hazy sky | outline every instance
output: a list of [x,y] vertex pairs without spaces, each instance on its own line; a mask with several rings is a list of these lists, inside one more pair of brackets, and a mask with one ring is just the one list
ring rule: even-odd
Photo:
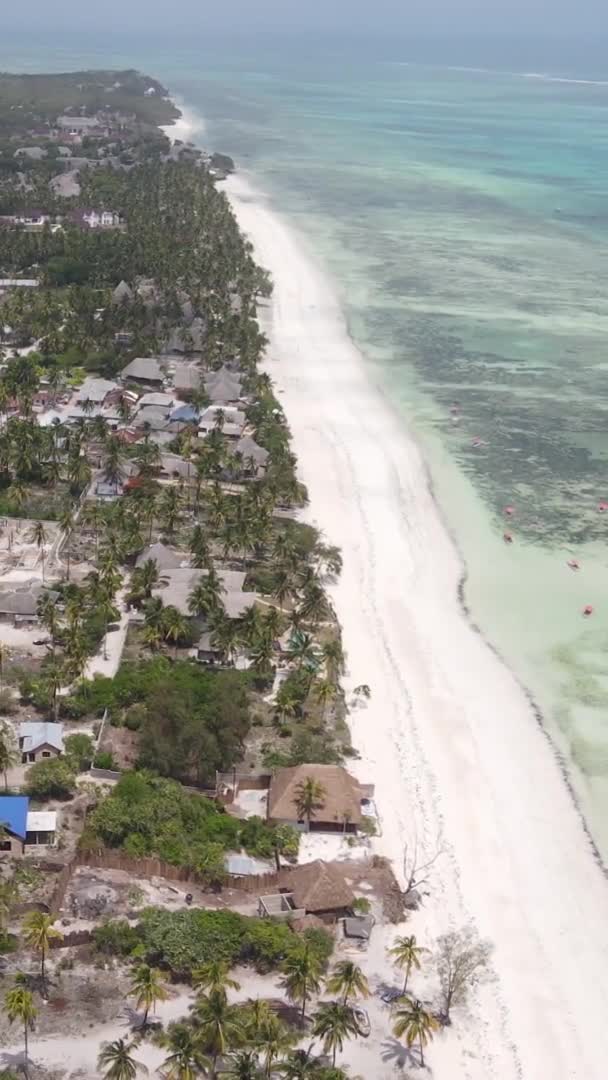
[[179,22],[196,31],[237,29],[243,31],[276,29],[280,31],[304,29],[342,30],[346,32],[415,33],[452,34],[499,31],[517,36],[523,33],[543,34],[608,32],[608,3],[604,0],[26,0],[21,5],[0,0],[0,24],[5,27],[66,29],[84,27],[119,33],[121,28],[140,28],[142,32],[168,30]]

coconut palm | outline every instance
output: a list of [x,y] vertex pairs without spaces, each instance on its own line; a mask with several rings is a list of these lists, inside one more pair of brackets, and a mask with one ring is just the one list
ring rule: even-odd
[[146,1026],[150,1009],[154,1010],[157,1002],[167,1000],[168,996],[164,978],[161,971],[146,964],[141,964],[135,969],[127,995],[134,997],[137,1010],[143,1007],[144,1011],[142,1022],[142,1027]]
[[260,1068],[258,1054],[252,1050],[244,1050],[230,1055],[227,1068],[222,1068],[222,1076],[229,1077],[233,1080],[260,1080],[263,1074]]
[[369,988],[367,980],[361,968],[352,961],[345,960],[337,963],[326,982],[326,988],[329,993],[341,995],[343,1004],[347,1004],[349,998],[369,997]]
[[407,1047],[412,1047],[417,1041],[420,1054],[420,1064],[424,1067],[424,1048],[433,1038],[440,1025],[437,1019],[425,1009],[419,1000],[413,1000],[407,997],[402,997],[397,1004],[393,1012],[394,1019],[393,1032],[397,1038],[405,1037]]
[[302,600],[299,606],[300,613],[305,621],[314,625],[324,620],[328,619],[331,612],[330,606],[324,591],[321,585],[314,581],[307,584],[304,589]]
[[304,667],[310,671],[315,671],[319,668],[320,656],[317,647],[312,636],[299,629],[294,631],[290,639],[287,652],[288,660],[297,662],[297,669],[300,670]]
[[162,1063],[161,1072],[165,1080],[193,1080],[206,1072],[208,1061],[200,1048],[196,1034],[190,1025],[183,1023],[174,1023],[160,1036],[159,1041],[162,1048],[169,1051],[168,1055]]
[[286,1080],[318,1080],[324,1073],[323,1068],[312,1054],[312,1046],[308,1050],[298,1049],[291,1053],[287,1057],[280,1065],[278,1070],[281,1076]]
[[116,486],[120,484],[124,476],[124,448],[122,443],[116,436],[112,435],[106,441],[104,456],[103,474],[103,478],[106,483]]
[[305,821],[309,831],[311,821],[318,811],[325,805],[326,791],[322,784],[312,776],[307,776],[295,787],[295,805],[299,820]]
[[63,935],[53,927],[53,916],[38,911],[34,911],[27,914],[23,923],[23,937],[26,944],[40,955],[41,968],[40,973],[43,986],[45,983],[45,961],[53,940],[60,940]]
[[240,990],[240,984],[230,976],[228,963],[217,960],[209,962],[194,969],[192,973],[192,983],[200,991],[226,995],[227,989]]
[[63,539],[63,543],[66,555],[66,575],[68,582],[70,579],[70,544],[74,526],[74,517],[71,505],[67,504],[62,510],[59,519],[59,524]]
[[415,935],[407,936],[397,937],[394,944],[389,950],[389,955],[393,957],[395,963],[405,974],[403,990],[403,994],[406,994],[409,977],[412,970],[420,970],[421,966],[421,957],[428,950],[418,945]]
[[293,948],[283,963],[281,968],[283,975],[281,986],[285,989],[288,999],[301,1005],[301,1019],[304,1020],[306,1006],[311,994],[320,991],[322,970],[320,961],[310,948],[309,943],[304,944]]
[[175,655],[177,658],[177,653],[179,641],[185,637],[188,631],[187,623],[175,606],[168,606],[163,609],[161,628],[165,640],[173,642],[175,650]]
[[45,557],[44,548],[47,541],[47,534],[43,521],[36,521],[32,527],[27,540],[36,544],[41,559],[42,571],[42,580],[44,583],[45,575]]
[[202,1049],[211,1055],[212,1063],[212,1074],[215,1075],[217,1059],[220,1055],[224,1056],[229,1050],[238,1048],[244,1036],[242,1017],[237,1007],[228,1004],[225,994],[213,991],[208,995],[199,995],[192,1008],[194,1022],[198,1031]]
[[219,650],[223,662],[233,664],[243,642],[241,630],[237,620],[231,620],[225,614],[216,613],[212,618],[211,624],[212,628],[211,641],[213,647]]
[[321,650],[321,656],[324,663],[328,680],[337,681],[340,676],[344,674],[344,654],[341,642],[338,638],[333,638],[322,645]]
[[328,708],[335,699],[337,692],[336,684],[328,679],[317,681],[314,685],[314,695],[316,699],[322,707],[325,718]]
[[323,1040],[323,1049],[326,1054],[332,1054],[332,1063],[335,1067],[337,1052],[342,1052],[345,1040],[351,1037],[356,1037],[359,1033],[353,1009],[345,1003],[327,1002],[320,1005],[313,1019],[313,1034]]
[[105,1080],[134,1080],[138,1072],[147,1073],[147,1068],[133,1057],[132,1052],[136,1046],[135,1040],[129,1043],[122,1038],[114,1041],[103,1043],[98,1057],[97,1066]]
[[21,756],[15,745],[9,729],[4,725],[0,725],[0,771],[3,775],[5,791],[8,792],[8,770],[20,761]]
[[30,1031],[34,1029],[37,1012],[35,1006],[32,992],[24,986],[23,978],[17,975],[14,986],[5,994],[4,1007],[9,1023],[19,1022],[23,1025],[24,1045],[24,1073],[27,1079],[29,1073],[28,1040]]
[[271,1013],[267,1020],[260,1025],[256,1038],[256,1046],[262,1054],[264,1061],[264,1077],[270,1078],[274,1062],[284,1053],[292,1047],[297,1039],[297,1035],[288,1029],[275,1013]]

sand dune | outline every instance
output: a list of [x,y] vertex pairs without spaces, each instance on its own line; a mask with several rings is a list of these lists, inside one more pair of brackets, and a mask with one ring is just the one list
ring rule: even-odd
[[271,339],[268,367],[280,390],[311,501],[309,515],[343,551],[345,571],[333,594],[349,660],[348,690],[365,681],[373,692],[368,707],[352,712],[353,739],[362,756],[356,767],[360,776],[375,783],[383,833],[376,846],[401,866],[404,844],[416,836],[420,847],[430,853],[439,837],[445,849],[434,869],[431,894],[411,922],[412,930],[428,940],[469,920],[494,943],[495,982],[477,991],[470,1007],[445,1037],[436,1040],[427,1056],[436,1076],[451,1079],[597,1080],[605,1075],[608,1058],[608,891],[549,744],[516,680],[462,615],[457,594],[462,565],[430,493],[420,452],[370,377],[348,335],[332,289],[299,240],[242,177],[232,177],[226,186],[239,221],[254,243],[258,260],[274,274],[275,294],[266,329]]

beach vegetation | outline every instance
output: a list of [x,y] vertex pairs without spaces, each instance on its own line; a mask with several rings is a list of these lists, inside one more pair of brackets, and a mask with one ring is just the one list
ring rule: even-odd
[[393,1032],[397,1038],[404,1038],[408,1048],[418,1045],[421,1067],[425,1066],[424,1051],[425,1047],[431,1042],[440,1025],[435,1016],[427,1010],[419,1000],[403,996],[393,1008]]
[[490,964],[492,949],[491,943],[478,937],[472,927],[466,927],[459,931],[455,931],[442,935],[438,938],[435,958],[442,992],[442,1017],[445,1023],[450,1023],[451,1007],[465,1002],[471,986],[491,977]]

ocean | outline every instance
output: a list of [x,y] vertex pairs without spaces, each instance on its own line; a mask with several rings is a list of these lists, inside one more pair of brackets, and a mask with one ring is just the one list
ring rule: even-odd
[[608,559],[605,542],[608,514],[608,399],[604,390],[608,365],[608,69],[598,48],[473,42],[341,42],[145,39],[115,41],[62,36],[54,42],[9,37],[0,44],[0,62],[6,70],[57,70],[77,66],[137,66],[160,78],[205,120],[201,143],[230,154],[295,229],[335,282],[353,339],[364,354],[372,377],[423,447],[435,496],[464,561],[462,600],[472,620],[526,686],[600,851],[608,858]]

